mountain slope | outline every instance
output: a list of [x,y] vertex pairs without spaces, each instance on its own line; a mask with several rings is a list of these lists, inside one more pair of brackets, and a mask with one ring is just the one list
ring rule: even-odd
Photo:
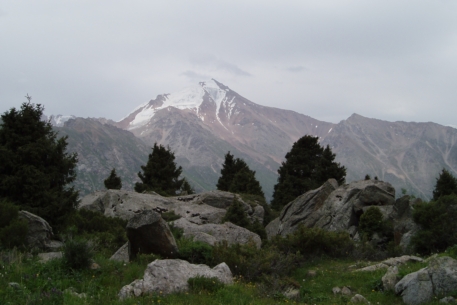
[[337,161],[342,163],[348,168],[347,181],[363,179],[366,174],[392,183],[399,193],[402,187],[409,192],[425,198],[430,198],[433,189],[439,172],[444,167],[450,170],[453,175],[457,176],[457,129],[443,126],[433,123],[391,122],[368,118],[355,114],[336,125],[328,135],[321,140],[322,144],[331,146]]
[[116,173],[122,178],[123,189],[133,190],[134,182],[139,181],[137,174],[140,170],[140,166],[146,164],[148,155],[150,152],[150,147],[131,133],[107,124],[102,124],[96,120],[92,119],[75,118],[67,121],[63,127],[53,127],[58,132],[58,136],[68,136],[68,152],[76,152],[78,155],[77,178],[74,184],[79,191],[81,196],[101,189],[105,189],[103,181],[108,177],[112,168],[116,168]]

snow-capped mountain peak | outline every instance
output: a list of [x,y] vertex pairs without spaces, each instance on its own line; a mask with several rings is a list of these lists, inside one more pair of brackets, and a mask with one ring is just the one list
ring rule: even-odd
[[129,121],[127,128],[130,130],[138,128],[145,125],[153,118],[157,111],[171,107],[172,107],[182,110],[187,109],[195,111],[198,115],[200,107],[205,100],[205,96],[209,97],[209,101],[216,103],[216,114],[218,113],[222,103],[227,100],[227,93],[231,90],[222,84],[213,79],[199,83],[198,85],[184,89],[174,93],[161,95],[157,96],[157,98],[137,107],[134,111],[124,118],[119,121],[120,122],[127,120]]

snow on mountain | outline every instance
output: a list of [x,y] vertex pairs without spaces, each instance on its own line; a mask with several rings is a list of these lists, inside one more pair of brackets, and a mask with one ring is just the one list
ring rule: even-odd
[[[156,113],[158,111],[169,107],[173,107],[182,110],[186,109],[194,111],[198,116],[200,108],[206,97],[208,97],[210,101],[216,104],[216,117],[222,126],[222,123],[218,115],[222,104],[226,102],[229,107],[233,108],[232,104],[234,97],[229,102],[227,98],[227,93],[231,90],[213,79],[205,82],[201,82],[196,86],[187,88],[175,93],[160,95],[154,100],[152,100],[138,107],[127,116],[119,121],[120,122],[134,115],[134,119],[131,119],[127,128],[130,130],[138,128],[147,124]],[[204,116],[199,116],[200,120],[204,120]]]

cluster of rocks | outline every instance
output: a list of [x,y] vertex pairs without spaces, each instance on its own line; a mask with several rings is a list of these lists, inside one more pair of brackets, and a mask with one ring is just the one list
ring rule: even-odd
[[412,219],[412,213],[413,207],[418,201],[405,196],[395,200],[395,190],[389,183],[376,180],[363,180],[340,186],[335,179],[330,179],[319,188],[309,191],[288,204],[282,209],[279,216],[267,225],[266,230],[269,239],[276,235],[285,236],[294,232],[301,226],[321,228],[330,231],[347,231],[354,240],[360,240],[358,226],[361,215],[370,207],[375,206],[379,208],[383,215],[384,219],[390,219],[394,224],[394,234],[397,244],[405,248],[409,245],[410,238],[418,229]]

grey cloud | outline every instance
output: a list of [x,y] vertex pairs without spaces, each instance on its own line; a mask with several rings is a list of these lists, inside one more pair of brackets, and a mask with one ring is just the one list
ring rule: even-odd
[[291,66],[293,67],[289,67],[285,70],[289,70],[288,71],[296,73],[297,72],[301,72],[306,70],[306,68],[302,66]]
[[185,76],[189,79],[194,82],[203,81],[209,79],[211,79],[211,76],[203,74],[198,73],[194,71],[189,70],[182,73],[180,74]]

